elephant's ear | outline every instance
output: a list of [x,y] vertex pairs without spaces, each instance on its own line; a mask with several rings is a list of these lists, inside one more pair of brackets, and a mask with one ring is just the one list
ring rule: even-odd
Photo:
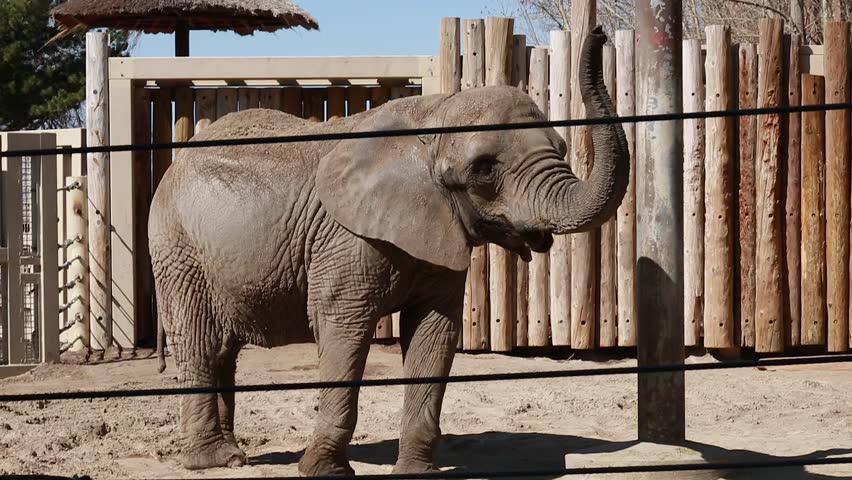
[[[316,182],[319,195],[324,207],[336,221],[357,235],[389,242],[416,258],[457,271],[463,271],[469,267],[470,248],[461,225],[455,217],[449,201],[430,173],[430,147],[420,137],[404,136],[343,140],[320,161]],[[412,122],[401,119],[405,113],[382,111],[368,118],[357,130],[371,131],[413,128]]]

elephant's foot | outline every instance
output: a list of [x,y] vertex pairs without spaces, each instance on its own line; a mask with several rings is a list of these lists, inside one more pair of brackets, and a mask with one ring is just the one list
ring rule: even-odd
[[185,469],[194,470],[221,467],[240,467],[248,464],[246,454],[238,447],[236,443],[223,438],[223,439],[207,445],[189,447],[182,452],[181,458],[181,462]]
[[331,454],[313,449],[309,448],[301,458],[298,465],[298,470],[301,476],[353,476],[356,474],[343,454]]
[[415,460],[409,460],[399,459],[393,469],[392,473],[397,474],[433,473],[441,471],[434,467],[433,464]]

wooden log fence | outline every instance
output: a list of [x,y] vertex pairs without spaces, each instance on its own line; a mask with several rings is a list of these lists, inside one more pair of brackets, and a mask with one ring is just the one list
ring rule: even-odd
[[[684,310],[685,346],[715,349],[753,349],[758,352],[780,352],[799,345],[822,345],[831,351],[845,351],[850,343],[850,273],[849,112],[771,115],[684,121]],[[632,160],[629,188],[615,218],[593,233],[557,237],[549,254],[534,254],[530,264],[506,262],[496,247],[474,249],[465,292],[462,351],[498,351],[536,347],[569,347],[576,350],[636,346],[636,309],[635,164]],[[694,111],[849,101],[849,23],[829,22],[826,47],[802,46],[798,35],[783,35],[783,21],[763,19],[756,43],[733,43],[727,26],[708,25],[705,45],[699,40],[683,41],[683,110]],[[550,120],[577,118],[585,114],[576,85],[576,63],[583,32],[595,17],[591,2],[576,2],[573,35],[567,31],[551,31],[549,46],[523,44],[524,36],[510,35],[501,19],[443,19],[440,61],[457,77],[460,90],[487,84],[490,72],[511,67],[511,83],[527,92]],[[635,114],[634,31],[619,30],[604,49],[605,82],[620,115]],[[594,161],[588,136],[580,129],[556,128],[569,144],[569,162],[581,178],[587,176]],[[507,345],[509,330],[499,331],[505,312],[515,313],[513,345]],[[634,125],[624,124],[632,156]],[[508,295],[504,286],[515,282],[514,296]],[[443,80],[452,88],[456,79],[448,74]]]

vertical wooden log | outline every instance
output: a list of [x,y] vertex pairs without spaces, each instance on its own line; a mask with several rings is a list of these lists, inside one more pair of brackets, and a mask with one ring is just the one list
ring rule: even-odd
[[[598,230],[572,235],[571,314],[571,347],[576,350],[586,350],[595,348],[596,316],[596,258]],[[571,71],[575,73],[571,78],[571,119],[585,119],[585,107],[581,98],[579,82],[579,62],[583,43],[596,22],[596,2],[592,0],[574,0],[571,5],[571,43],[575,46],[571,50]],[[579,179],[587,179],[593,167],[594,155],[589,127],[577,127],[571,129],[571,167]]]
[[211,123],[216,120],[216,89],[205,88],[203,89],[195,89],[195,105],[196,109],[195,116],[195,134],[197,134],[207,127]]
[[217,96],[217,118],[221,118],[230,113],[238,111],[238,93],[235,89],[229,88],[216,88]]
[[282,110],[282,89],[275,87],[261,89],[260,98],[260,108],[275,110]]
[[[171,89],[165,88],[161,88],[153,92],[153,139],[154,143],[167,143],[173,141],[172,120],[172,94]],[[172,162],[172,149],[159,149],[153,151],[153,161],[152,184],[156,189]]]
[[460,19],[457,17],[442,17],[440,25],[440,49],[439,53],[441,90],[442,93],[450,93],[459,92],[461,88],[462,59],[460,49],[461,45],[460,32]]
[[[91,302],[90,307],[90,319],[91,345],[94,350],[104,351],[112,344],[111,279],[109,187],[109,153],[89,153],[87,157],[88,200],[90,270],[89,285]],[[108,34],[103,32],[87,32],[86,39],[87,147],[108,146],[110,142],[109,117],[108,64]]]
[[[729,116],[706,119],[705,216],[705,252],[704,283],[705,297],[704,346],[708,348],[728,348],[734,346],[733,297],[734,280],[733,275],[733,182],[734,174],[732,157],[733,135],[733,120]],[[729,60],[730,36],[728,27],[720,25],[706,26],[707,50],[705,67],[706,81],[706,111],[725,110],[731,108],[734,91],[730,83],[730,64]]]
[[513,35],[512,52],[512,78],[511,83],[524,92],[528,92],[528,80],[529,76],[528,69],[528,60],[526,40],[526,35]]
[[[685,359],[682,315],[683,311],[682,210],[682,122],[637,123],[637,296],[639,317],[637,324],[637,360],[639,366],[683,363]],[[637,0],[635,4],[637,25],[636,43],[637,114],[642,115],[675,112],[681,109],[682,15],[679,2],[657,2],[653,0]],[[638,437],[640,441],[667,443],[682,442],[685,437],[685,392],[683,372],[653,374],[643,373],[638,374]]]
[[[551,342],[553,346],[570,346],[572,341],[572,243],[574,235],[554,235],[554,243],[549,253],[549,266],[541,267],[549,270],[549,283],[550,295],[549,299]],[[570,84],[572,68],[571,57],[572,41],[570,32],[564,30],[550,31],[550,96],[549,100],[550,120],[566,120],[570,118],[571,94]],[[571,131],[566,127],[555,127],[557,131],[568,145],[568,152],[572,151],[571,144]],[[565,161],[570,161],[570,153]]]
[[[188,87],[179,87],[175,89],[175,119],[174,136],[176,142],[185,142],[190,140],[194,133],[194,98],[192,89]],[[179,150],[174,153],[177,155]]]
[[328,103],[327,107],[329,120],[339,118],[343,118],[345,115],[346,101],[345,94],[346,96],[346,91],[345,87],[339,87],[335,86],[328,89]]
[[[490,326],[488,268],[488,250],[487,245],[473,248],[466,286],[466,294],[469,298],[469,305],[470,311],[465,313],[463,320],[463,349],[468,351],[475,350],[488,350],[490,342]],[[462,89],[478,88],[485,85],[485,25],[483,19],[464,19],[464,47]]]
[[[8,319],[8,329],[4,331],[6,345],[8,345],[7,364],[21,364],[27,362],[26,353],[23,342],[18,340],[24,338],[23,309],[23,297],[21,275],[16,273],[21,271],[21,260],[23,245],[22,173],[21,165],[22,161],[21,157],[9,157],[4,160],[5,170],[0,176],[4,181],[2,192],[3,196],[3,229],[6,235],[6,245],[8,253],[8,260],[5,271],[4,286],[7,290],[9,296],[2,298],[5,302],[3,306]],[[16,145],[18,138],[21,134],[8,134],[5,146],[8,150],[13,150],[30,146],[28,145]],[[12,342],[7,339],[17,339]]]
[[[371,88],[370,109],[378,107],[388,102],[390,98],[390,87],[380,86],[381,87]],[[306,101],[305,109],[307,109],[307,99]]]
[[[780,174],[781,114],[761,115],[758,119],[758,150],[756,158],[756,261],[755,265],[756,287],[756,297],[760,299],[755,315],[756,332],[755,347],[756,352],[780,352],[784,350],[783,291],[782,278],[783,240],[782,223],[784,219],[780,201]],[[782,79],[783,53],[783,20],[775,18],[763,18],[760,23],[758,107],[775,107],[781,105],[784,97],[784,83]]]
[[299,117],[303,117],[302,91],[302,87],[287,87],[283,89],[282,100],[283,105],[282,110],[286,113]]
[[[617,324],[616,259],[616,215],[605,222],[602,226],[600,232],[600,267],[598,341],[599,347],[613,347],[617,345]],[[603,49],[603,66],[604,82],[610,96],[614,99],[618,98],[618,92],[616,88],[616,62],[615,48],[608,45]]]
[[[830,127],[826,132],[826,202],[826,246],[827,348],[829,352],[842,352],[847,350],[849,345],[849,288],[850,194],[850,110],[832,110],[826,112],[826,122]],[[825,63],[826,103],[845,103],[850,101],[849,78],[849,23],[842,21],[830,21],[825,23]]]
[[309,88],[303,90],[304,102],[304,108],[303,117],[313,122],[323,122],[325,119],[325,114],[324,109],[326,88]]
[[[502,352],[511,351],[514,345],[515,311],[515,258],[511,252],[495,244],[489,244],[490,328],[491,351]],[[486,22],[486,86],[511,85],[513,19],[508,17],[487,17]]]
[[367,110],[367,88],[362,86],[353,86],[349,88],[348,97],[348,112],[347,116],[351,116],[363,112]]
[[[825,156],[825,112],[802,112],[801,202],[801,319],[801,345],[825,345],[826,324],[826,295],[825,221],[824,194]],[[825,81],[823,76],[804,74],[802,78],[802,105],[819,105],[825,102]]]
[[[59,337],[59,306],[58,301],[59,281],[59,264],[57,219],[59,215],[56,202],[57,162],[62,158],[54,154],[32,157],[33,177],[37,184],[34,201],[40,208],[34,212],[34,221],[37,234],[33,236],[33,245],[38,251],[42,264],[38,280],[39,293],[34,300],[34,308],[38,313],[34,316],[35,328],[31,336],[31,345],[38,361],[45,363],[59,363],[60,358]],[[38,134],[38,147],[44,149],[56,149],[56,134]]]
[[89,349],[90,343],[88,272],[89,258],[88,247],[87,196],[86,182],[87,178],[83,176],[66,177],[66,185],[77,183],[80,187],[67,192],[66,212],[67,232],[68,240],[80,239],[67,248],[67,259],[79,259],[69,264],[67,271],[68,282],[73,282],[67,293],[68,302],[78,299],[69,305],[67,317],[71,326],[61,334],[60,338],[63,344],[67,345],[69,351],[79,351]]
[[[636,273],[635,269],[636,259],[636,185],[635,124],[626,123],[621,125],[624,130],[631,156],[630,177],[627,190],[617,212],[617,294],[618,316],[617,339],[619,347],[636,347]],[[635,36],[633,30],[620,30],[615,33],[617,84],[618,95],[616,102],[617,114],[622,117],[635,115]]]
[[[159,327],[154,288],[154,280],[148,243],[148,219],[153,190],[157,187],[152,182],[153,151],[149,150],[132,151],[133,200],[137,208],[133,223],[136,246],[134,255],[137,295],[136,305],[137,309],[136,324],[137,338],[150,338],[158,332],[153,330],[155,326]],[[149,144],[153,141],[151,124],[153,117],[151,90],[140,88],[134,88],[132,96],[132,121],[131,142],[135,144]],[[181,108],[187,105],[177,105],[178,127],[188,129],[191,137],[193,128],[191,116],[187,126],[180,123]],[[187,89],[190,98],[188,109],[192,109],[192,92]]]
[[[549,253],[540,253],[532,252],[532,259],[529,265],[528,335],[528,345],[536,347],[548,346],[550,342],[549,289],[548,270],[549,258],[557,244],[560,237],[555,237],[554,245]],[[549,78],[548,59],[548,51],[546,47],[532,47],[530,54],[529,79],[529,94],[539,108],[545,113],[549,111],[548,100],[548,82]]]
[[[528,346],[529,316],[529,279],[530,265],[515,255],[516,261],[515,269],[516,275],[515,300],[515,346]],[[514,35],[512,46],[512,75],[511,84],[524,92],[529,93],[528,88],[529,81],[527,64],[526,35]],[[542,112],[546,112],[546,104]]]
[[[735,321],[740,327],[739,345],[743,347],[754,347],[755,337],[755,325],[754,318],[756,301],[755,294],[755,188],[754,181],[757,126],[757,116],[739,116],[739,130],[738,235],[738,240],[735,244],[735,262],[738,272],[739,302],[735,303]],[[744,43],[739,45],[739,109],[756,108],[758,92],[758,69],[756,44]]]
[[[684,336],[685,347],[700,345],[704,313],[704,260],[705,255],[704,236],[705,209],[704,192],[705,148],[705,120],[701,119],[684,120],[684,165],[683,169],[684,197]],[[697,39],[683,41],[683,100],[685,113],[704,111],[705,96],[704,87],[704,68],[702,57],[701,41]]]
[[[787,286],[784,297],[786,302],[785,321],[785,334],[787,346],[801,345],[801,153],[801,138],[802,134],[800,113],[791,113],[784,116],[787,123],[787,140],[785,178],[786,243],[785,248],[786,252],[785,275]],[[786,35],[786,46],[787,100],[789,106],[801,105],[801,73],[799,55],[801,39],[799,35]]]
[[[461,40],[461,20],[457,17],[443,17],[441,21],[439,61],[440,65],[440,93],[448,94],[461,91],[462,73]],[[470,292],[468,283],[470,274],[468,269],[465,285],[463,311],[462,309],[463,325],[470,312]],[[464,331],[463,327],[458,339],[457,349],[461,351],[464,347]]]

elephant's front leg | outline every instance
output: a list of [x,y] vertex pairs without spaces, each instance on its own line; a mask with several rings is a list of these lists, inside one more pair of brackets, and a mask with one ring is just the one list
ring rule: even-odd
[[[460,331],[462,299],[445,309],[418,309],[402,312],[401,327],[405,376],[417,378],[436,376],[447,376],[450,372]],[[393,473],[417,473],[435,471],[433,464],[434,453],[441,434],[440,425],[441,408],[446,385],[442,384],[405,385],[403,413],[400,436],[399,457]]]
[[[346,450],[352,438],[357,422],[357,405],[359,389],[355,388],[320,389],[317,421],[313,437],[299,463],[299,472],[306,476],[337,475],[355,475],[348,461]],[[319,320],[319,336],[318,340],[320,381],[347,381],[360,380],[363,375],[373,330],[377,321],[368,314],[362,317],[328,318]]]

